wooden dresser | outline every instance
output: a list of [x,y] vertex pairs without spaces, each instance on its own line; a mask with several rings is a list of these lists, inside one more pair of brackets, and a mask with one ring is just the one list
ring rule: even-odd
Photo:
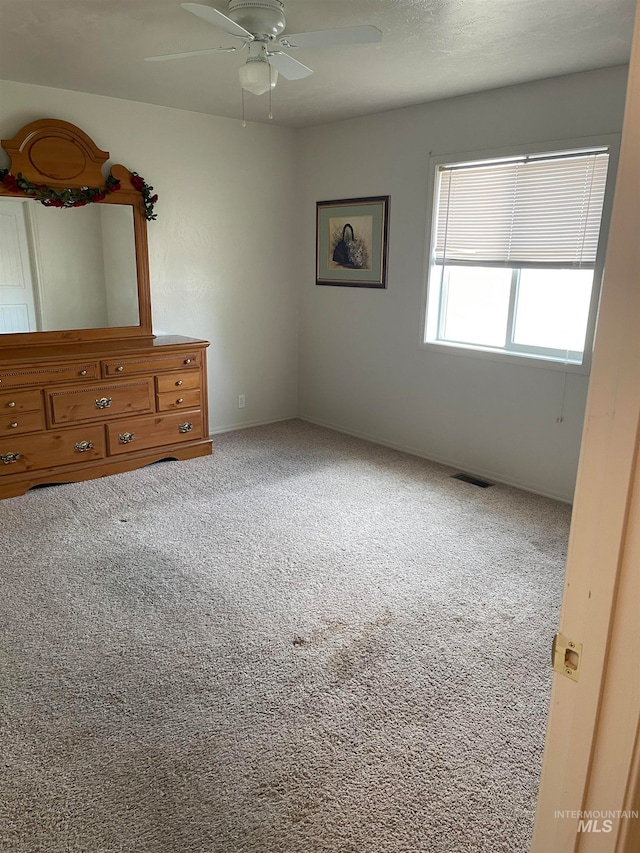
[[132,470],[161,459],[182,460],[212,453],[208,432],[206,365],[207,341],[175,336],[153,337],[146,222],[155,218],[153,189],[137,173],[115,164],[103,175],[108,156],[77,126],[55,119],[39,119],[23,127],[12,139],[1,141],[11,160],[11,167],[0,171],[0,243],[3,253],[0,259],[0,498],[19,496],[35,485],[81,481]]
[[14,350],[10,362],[0,360],[0,497],[18,496],[36,484],[72,482],[127,471],[164,458],[183,459],[212,453],[208,432],[206,381],[206,341],[177,337],[158,337],[147,343],[78,344],[60,347],[64,354],[52,355],[50,345],[44,354],[34,347],[27,351]]

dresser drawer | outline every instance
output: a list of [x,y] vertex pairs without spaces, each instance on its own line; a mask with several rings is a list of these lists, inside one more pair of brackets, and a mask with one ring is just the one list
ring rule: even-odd
[[38,409],[37,411],[23,412],[16,414],[8,414],[3,411],[0,417],[0,436],[5,437],[15,434],[19,434],[39,431],[44,430],[46,426],[43,411]]
[[0,414],[12,413],[16,413],[24,411],[33,411],[42,409],[42,393],[38,390],[28,390],[24,391],[16,391],[9,393],[0,394]]
[[102,376],[107,377],[112,377],[136,374],[145,374],[178,370],[184,369],[185,371],[200,367],[202,362],[202,351],[194,352],[172,353],[164,355],[142,356],[135,358],[126,358],[115,361],[102,361]]
[[157,395],[157,411],[169,411],[190,408],[199,408],[201,404],[201,395],[199,389],[183,391],[181,388],[178,393],[173,392]]
[[49,404],[52,423],[57,425],[66,423],[109,418],[115,416],[154,411],[153,384],[152,378],[145,378],[137,381],[123,382],[95,385],[90,388],[67,388],[48,392]]
[[23,436],[17,436],[11,439],[0,438],[0,477],[25,471],[80,463],[105,457],[104,431],[102,426],[92,425],[73,429]]
[[186,442],[202,438],[202,413],[197,410],[183,413],[179,413],[123,420],[107,424],[107,443],[109,455],[113,455]]
[[80,362],[75,364],[63,365],[59,364],[51,367],[25,368],[16,368],[9,371],[0,368],[0,391],[9,388],[38,385],[45,385],[53,383],[85,378],[89,380],[99,378],[98,363],[86,363]]
[[183,391],[196,389],[200,389],[201,379],[199,371],[186,371],[183,373],[175,374],[177,373],[156,376],[156,389],[158,394],[170,392],[177,390]]

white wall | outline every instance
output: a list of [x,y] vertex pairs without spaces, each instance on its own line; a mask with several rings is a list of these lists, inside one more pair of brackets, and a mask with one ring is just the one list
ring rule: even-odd
[[136,325],[139,323],[139,314],[136,261],[132,208],[127,205],[106,204],[91,206],[100,212],[101,239],[104,267],[104,283],[107,313],[107,325],[112,327]]
[[76,209],[62,210],[48,209],[36,202],[28,201],[28,222],[31,227],[31,240],[34,251],[41,324],[42,331],[103,327],[109,325],[105,287],[100,208],[94,205]]
[[[425,271],[425,238],[428,216],[427,184],[429,155],[487,150],[509,146],[621,132],[627,68],[613,68],[506,88],[301,131],[299,135],[301,188],[297,229],[301,241],[300,416],[442,461],[459,468],[569,500],[573,494],[588,381],[586,375],[566,374],[555,369],[485,360],[467,355],[433,353],[419,347]],[[388,290],[315,286],[315,202],[321,200],[390,194],[390,240]],[[557,422],[565,393],[563,423]]]
[[[293,130],[251,123],[244,129],[239,121],[104,97],[12,82],[0,82],[0,138],[10,138],[29,121],[50,116],[75,123],[111,155],[111,160],[139,173],[159,192],[158,219],[148,226],[154,332],[205,338],[211,341],[208,357],[211,429],[216,429],[295,416],[297,409],[297,294],[292,255],[287,248],[296,218],[294,191],[295,134]],[[246,409],[237,410],[237,394],[246,394]],[[7,157],[0,151],[0,167],[7,166]]]

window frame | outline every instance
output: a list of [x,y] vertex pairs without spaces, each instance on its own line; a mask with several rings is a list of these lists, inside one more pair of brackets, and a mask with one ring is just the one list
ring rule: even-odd
[[[419,345],[422,350],[444,354],[470,356],[503,362],[588,374],[590,369],[603,273],[620,144],[620,133],[556,140],[495,149],[453,153],[439,155],[431,153],[428,160],[427,197],[429,201],[429,211],[427,219],[424,286]],[[575,354],[577,360],[567,361],[564,352],[560,355],[557,351],[512,344],[506,349],[436,339],[442,327],[440,304],[442,288],[446,285],[433,273],[440,267],[433,262],[438,199],[437,195],[439,167],[462,162],[469,162],[593,148],[607,145],[609,152],[609,162],[599,238],[585,339],[584,352]],[[514,320],[515,296],[514,278],[518,271],[513,270],[508,322],[512,330]]]

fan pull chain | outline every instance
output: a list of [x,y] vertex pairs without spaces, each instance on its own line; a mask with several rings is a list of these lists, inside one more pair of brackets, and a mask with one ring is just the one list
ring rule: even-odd
[[242,123],[242,127],[245,128],[246,127],[245,112],[245,101],[244,88],[241,88],[241,103]]
[[269,112],[268,117],[271,121],[273,119],[272,108],[272,94],[273,88],[272,71],[272,67],[269,62]]

